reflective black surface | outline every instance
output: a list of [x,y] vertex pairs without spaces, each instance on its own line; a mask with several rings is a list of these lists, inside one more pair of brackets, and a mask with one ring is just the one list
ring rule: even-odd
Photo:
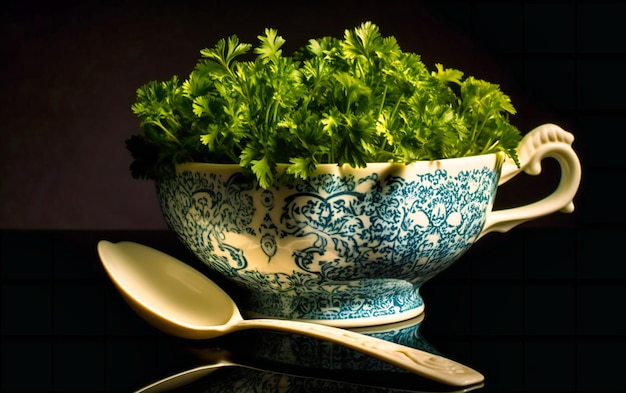
[[[211,373],[192,383],[177,386],[172,391],[190,392],[213,391],[260,392],[280,391],[279,386],[288,386],[291,392],[450,392],[475,390],[481,388],[483,384],[464,387],[447,386],[415,375],[341,346],[298,335],[263,331],[247,331],[236,333],[203,343],[187,344],[186,351],[197,359],[199,367],[220,364]],[[163,377],[174,377],[170,381],[184,380],[184,376],[176,378],[174,374]]]
[[[259,331],[240,332],[211,340],[191,341],[171,337],[149,326],[128,307],[103,271],[95,246],[100,239],[138,241],[193,263],[193,256],[168,231],[1,231],[1,281],[2,285],[0,386],[2,392],[131,392],[179,372],[226,359],[243,367],[224,367],[176,391],[277,391],[277,386],[289,386],[295,391],[365,391],[452,391],[456,389],[425,380],[356,353],[347,356],[347,349],[304,337]],[[454,266],[421,289],[428,308],[417,332],[423,346],[478,370],[486,376],[485,385],[477,391],[549,391],[624,392],[626,385],[623,376],[626,330],[620,315],[625,297],[624,265],[605,261],[604,269],[592,268],[580,257],[588,254],[573,242],[580,231],[521,228],[481,240]]]

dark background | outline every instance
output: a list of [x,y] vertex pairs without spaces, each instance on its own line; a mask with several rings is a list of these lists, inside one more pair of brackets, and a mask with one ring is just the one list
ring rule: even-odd
[[[626,263],[619,247],[626,237],[623,197],[626,90],[626,6],[625,2],[434,1],[312,1],[291,3],[227,1],[86,1],[54,2],[27,0],[3,2],[0,20],[0,241],[2,276],[2,391],[124,391],[138,381],[120,383],[114,376],[138,366],[147,381],[155,359],[152,342],[138,339],[134,330],[120,323],[119,315],[134,317],[119,301],[98,264],[94,245],[99,238],[133,239],[181,253],[161,218],[152,183],[131,179],[124,140],[138,131],[138,122],[130,110],[137,87],[150,80],[189,74],[201,48],[213,46],[218,39],[234,34],[252,44],[265,27],[275,27],[287,41],[285,51],[304,45],[309,37],[336,36],[368,19],[379,25],[382,35],[394,35],[403,50],[419,53],[429,68],[437,62],[501,85],[519,111],[512,121],[524,132],[550,121],[575,134],[574,148],[580,156],[584,174],[573,215],[557,214],[518,227],[506,234],[491,234],[480,240],[456,266],[423,288],[429,314],[422,330],[443,350],[487,374],[488,391],[624,392],[625,340]],[[557,180],[549,162],[540,178],[514,180],[500,191],[498,204],[512,204],[550,190]],[[116,357],[131,343],[136,346],[135,357]],[[17,371],[39,369],[35,379]]]
[[[133,180],[129,171],[130,157],[123,142],[138,130],[138,120],[130,110],[137,88],[148,81],[168,79],[175,74],[185,78],[195,64],[201,48],[212,47],[218,39],[237,34],[242,41],[254,44],[265,27],[275,27],[287,41],[285,51],[304,46],[309,38],[327,35],[342,36],[344,29],[355,27],[366,19],[378,24],[383,35],[395,35],[402,49],[419,53],[430,69],[437,62],[501,85],[519,110],[512,120],[523,132],[550,121],[574,133],[584,167],[583,191],[578,198],[581,222],[624,222],[621,195],[610,190],[623,173],[620,147],[626,138],[623,133],[626,79],[622,74],[626,65],[623,17],[626,13],[624,2],[477,2],[360,1],[270,2],[254,1],[84,1],[50,2],[41,0],[5,1],[0,21],[0,113],[2,132],[0,147],[0,229],[164,228],[151,183]],[[557,218],[559,225],[572,218]],[[515,193],[524,192],[527,187],[517,187]]]

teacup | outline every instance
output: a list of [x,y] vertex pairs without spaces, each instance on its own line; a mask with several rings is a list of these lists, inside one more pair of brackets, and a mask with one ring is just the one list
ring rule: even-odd
[[[580,161],[572,148],[573,136],[556,125],[546,124],[528,132],[518,147],[520,167],[502,153],[401,164],[395,163],[372,163],[363,168],[323,163],[310,179],[296,181],[285,174],[272,188],[262,189],[239,165],[189,163],[176,165],[176,175],[157,182],[157,193],[166,222],[179,239],[209,268],[227,278],[241,288],[242,309],[247,317],[267,317],[314,321],[341,327],[356,327],[394,323],[416,317],[424,311],[424,303],[419,291],[422,285],[458,260],[479,239],[489,232],[505,232],[520,224],[558,211],[571,212],[581,177]],[[561,167],[560,182],[553,193],[535,202],[509,209],[493,210],[497,187],[523,172],[538,175],[544,157],[555,158]]]

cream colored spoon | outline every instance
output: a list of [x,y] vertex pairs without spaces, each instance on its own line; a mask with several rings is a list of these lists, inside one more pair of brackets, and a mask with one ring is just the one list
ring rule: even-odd
[[464,365],[441,356],[344,329],[308,322],[273,319],[254,319],[244,320],[234,301],[217,285],[203,274],[175,258],[155,249],[133,242],[113,243],[102,239],[98,244],[99,255],[106,271],[124,298],[142,318],[164,332],[187,339],[206,339],[245,329],[270,329],[300,334],[326,340],[340,344],[438,382],[455,386],[466,386],[481,383],[484,379],[482,374]]

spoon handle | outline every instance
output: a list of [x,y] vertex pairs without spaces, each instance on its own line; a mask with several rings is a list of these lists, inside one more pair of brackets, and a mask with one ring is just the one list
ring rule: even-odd
[[258,328],[290,332],[326,340],[345,346],[435,381],[454,386],[468,386],[484,382],[484,375],[464,365],[444,357],[424,351],[348,330],[314,323],[288,320],[264,319],[250,319],[238,322],[236,329],[245,329]]

